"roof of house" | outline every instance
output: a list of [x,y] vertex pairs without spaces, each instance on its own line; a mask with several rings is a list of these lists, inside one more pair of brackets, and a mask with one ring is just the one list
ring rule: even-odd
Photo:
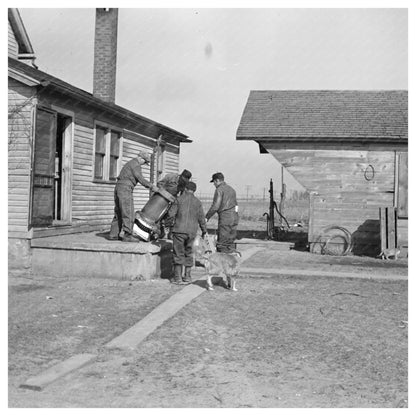
[[128,121],[142,125],[148,129],[169,135],[169,137],[178,139],[182,142],[193,142],[186,135],[164,125],[152,120],[112,103],[104,101],[96,97],[89,93],[55,77],[17,60],[9,57],[8,64],[9,76],[22,81],[26,80],[29,85],[36,85],[40,88],[58,91],[109,113],[117,117],[121,117]]
[[237,131],[237,140],[266,140],[270,141],[321,140],[359,140],[407,142],[408,134],[408,92],[404,90],[365,91],[347,90],[281,90],[277,91],[251,91]]

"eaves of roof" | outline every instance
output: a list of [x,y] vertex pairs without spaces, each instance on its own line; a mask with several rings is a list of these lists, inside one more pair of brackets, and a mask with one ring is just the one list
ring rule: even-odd
[[309,142],[320,143],[340,143],[345,142],[354,143],[373,143],[375,141],[383,143],[408,144],[408,138],[399,136],[381,137],[374,137],[370,136],[366,137],[353,137],[349,136],[341,137],[343,136],[333,137],[313,137],[309,136],[299,137],[276,137],[270,136],[264,137],[258,136],[260,137],[254,136],[248,137],[242,136],[238,136],[237,140],[248,140],[267,143],[267,142],[280,143],[292,143],[296,142],[301,143]]
[[171,128],[152,120],[133,112],[115,104],[106,102],[98,98],[87,92],[46,73],[9,57],[9,73],[20,74],[21,77],[25,77],[38,82],[39,88],[51,91],[55,90],[61,92],[95,107],[100,110],[103,110],[115,116],[121,117],[131,122],[142,124],[158,128],[162,133],[169,134],[169,136],[177,139],[181,142],[188,143],[193,142],[187,136]]

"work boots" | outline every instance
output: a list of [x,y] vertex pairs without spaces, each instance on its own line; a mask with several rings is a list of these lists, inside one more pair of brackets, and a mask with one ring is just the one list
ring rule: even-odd
[[174,267],[174,276],[172,280],[171,279],[171,283],[178,284],[183,284],[182,279],[182,265],[178,264],[175,264]]
[[188,284],[188,283],[192,283],[191,272],[191,266],[185,266],[185,275],[183,279],[183,283],[184,282]]

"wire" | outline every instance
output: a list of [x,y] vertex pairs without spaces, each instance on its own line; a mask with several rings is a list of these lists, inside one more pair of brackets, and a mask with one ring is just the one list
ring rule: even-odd
[[[351,251],[352,247],[352,240],[351,233],[345,228],[340,226],[332,225],[324,229],[318,240],[322,245],[321,250],[322,254],[335,255],[347,255]],[[340,252],[341,243],[335,242],[333,241],[340,238],[344,240],[341,251]],[[341,231],[341,233],[337,233],[330,235],[328,235],[332,230]]]

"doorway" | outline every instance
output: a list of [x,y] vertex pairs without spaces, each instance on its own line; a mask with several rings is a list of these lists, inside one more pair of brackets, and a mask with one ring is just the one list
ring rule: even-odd
[[35,141],[34,146],[32,201],[31,212],[31,224],[35,227],[45,227],[69,224],[71,220],[71,199],[72,131],[73,117],[47,109],[38,108],[36,116]]
[[54,223],[65,222],[69,222],[70,218],[70,206],[68,202],[70,198],[70,165],[69,161],[70,155],[70,140],[71,138],[70,129],[72,122],[72,118],[58,113],[57,118],[57,123],[56,138],[54,183],[54,202],[53,219]]

